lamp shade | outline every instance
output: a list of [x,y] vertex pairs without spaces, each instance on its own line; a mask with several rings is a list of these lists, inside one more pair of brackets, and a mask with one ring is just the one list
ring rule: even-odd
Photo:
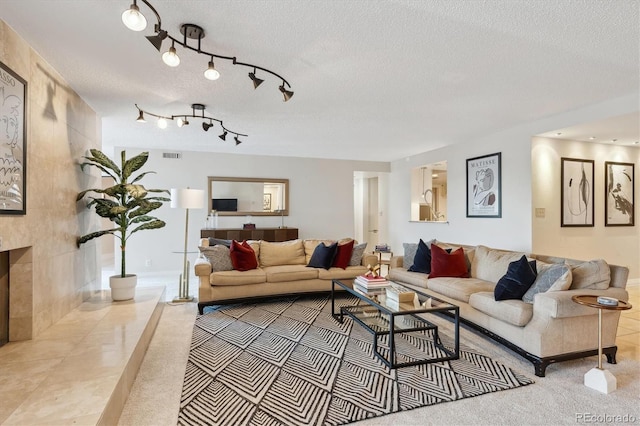
[[197,189],[179,189],[173,188],[170,190],[171,202],[171,208],[195,209],[199,209],[204,207],[204,191]]

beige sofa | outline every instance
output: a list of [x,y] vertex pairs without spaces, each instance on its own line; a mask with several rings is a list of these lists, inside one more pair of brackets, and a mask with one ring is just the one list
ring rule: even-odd
[[[427,274],[408,271],[403,265],[403,256],[392,257],[388,279],[395,281],[459,306],[460,320],[508,347],[533,363],[536,375],[543,378],[547,366],[551,363],[598,354],[598,309],[578,304],[571,299],[575,295],[601,295],[628,301],[628,294],[625,289],[629,272],[627,267],[606,264],[603,260],[587,262],[543,255],[527,254],[528,259],[535,259],[539,273],[552,264],[565,264],[569,267],[554,266],[556,270],[570,270],[550,290],[533,295],[533,303],[516,300],[495,301],[494,294],[496,283],[506,272],[510,262],[520,259],[524,253],[493,249],[482,246],[470,246],[436,242],[442,249],[463,247],[471,278],[454,278],[442,277],[429,279]],[[616,346],[615,341],[620,311],[604,310],[602,317],[602,344],[609,363],[615,363]]]
[[[194,264],[196,275],[199,279],[199,310],[201,314],[204,306],[250,298],[327,291],[331,291],[332,279],[352,280],[359,275],[365,274],[368,270],[367,265],[377,265],[377,256],[364,252],[359,265],[349,266],[345,269],[334,267],[328,269],[307,267],[316,246],[322,242],[329,244],[333,240],[306,239],[299,239],[284,242],[248,241],[257,255],[258,268],[246,271],[230,270],[213,271],[215,261],[210,257],[211,261],[201,254]],[[209,243],[209,239],[200,239],[201,252],[205,253]]]

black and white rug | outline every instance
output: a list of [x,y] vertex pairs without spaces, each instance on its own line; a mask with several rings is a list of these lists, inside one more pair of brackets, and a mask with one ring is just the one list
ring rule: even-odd
[[[266,302],[220,306],[196,319],[184,380],[178,424],[185,425],[339,425],[396,412],[523,386],[534,382],[530,379],[462,344],[459,360],[389,370],[372,353],[372,335],[348,317],[342,325],[332,318],[330,295],[293,297]],[[425,358],[425,352],[439,355],[429,331],[396,335],[396,350],[400,361]],[[344,294],[335,304],[349,306],[357,304],[359,299]],[[446,347],[449,339],[440,326],[440,336]]]

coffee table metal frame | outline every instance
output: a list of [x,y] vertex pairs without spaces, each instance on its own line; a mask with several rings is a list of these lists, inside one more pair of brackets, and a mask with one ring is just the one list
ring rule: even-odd
[[[336,279],[332,281],[331,296],[331,312],[333,317],[342,324],[344,320],[344,314],[348,316],[373,335],[373,352],[386,366],[392,369],[411,366],[454,360],[459,358],[459,307],[431,296],[409,289],[417,294],[420,301],[431,299],[442,305],[431,307],[421,307],[414,309],[392,309],[383,302],[362,293],[354,289],[349,285]],[[397,362],[395,347],[395,335],[403,333],[432,330],[434,343],[437,348],[444,352],[446,356],[406,362]],[[364,307],[361,305],[340,307],[340,312],[336,314],[335,303],[336,285],[373,307],[381,314],[388,315],[388,329],[383,331],[376,330],[370,325],[363,321],[359,315],[363,313]],[[430,313],[438,313],[445,312],[454,319],[454,351],[442,345],[438,332],[438,326],[417,314]],[[399,325],[395,318],[402,316],[412,316],[418,324],[422,323],[422,326],[406,327]],[[389,355],[387,359],[379,350],[378,345],[378,337],[388,335],[389,345]],[[385,298],[384,294],[381,299]]]

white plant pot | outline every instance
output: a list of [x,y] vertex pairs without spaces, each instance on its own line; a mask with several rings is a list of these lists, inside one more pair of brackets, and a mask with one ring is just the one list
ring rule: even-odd
[[124,278],[119,275],[110,276],[109,280],[111,291],[111,296],[114,301],[121,301],[133,299],[135,295],[135,288],[137,284],[137,276],[133,274],[127,274]]

